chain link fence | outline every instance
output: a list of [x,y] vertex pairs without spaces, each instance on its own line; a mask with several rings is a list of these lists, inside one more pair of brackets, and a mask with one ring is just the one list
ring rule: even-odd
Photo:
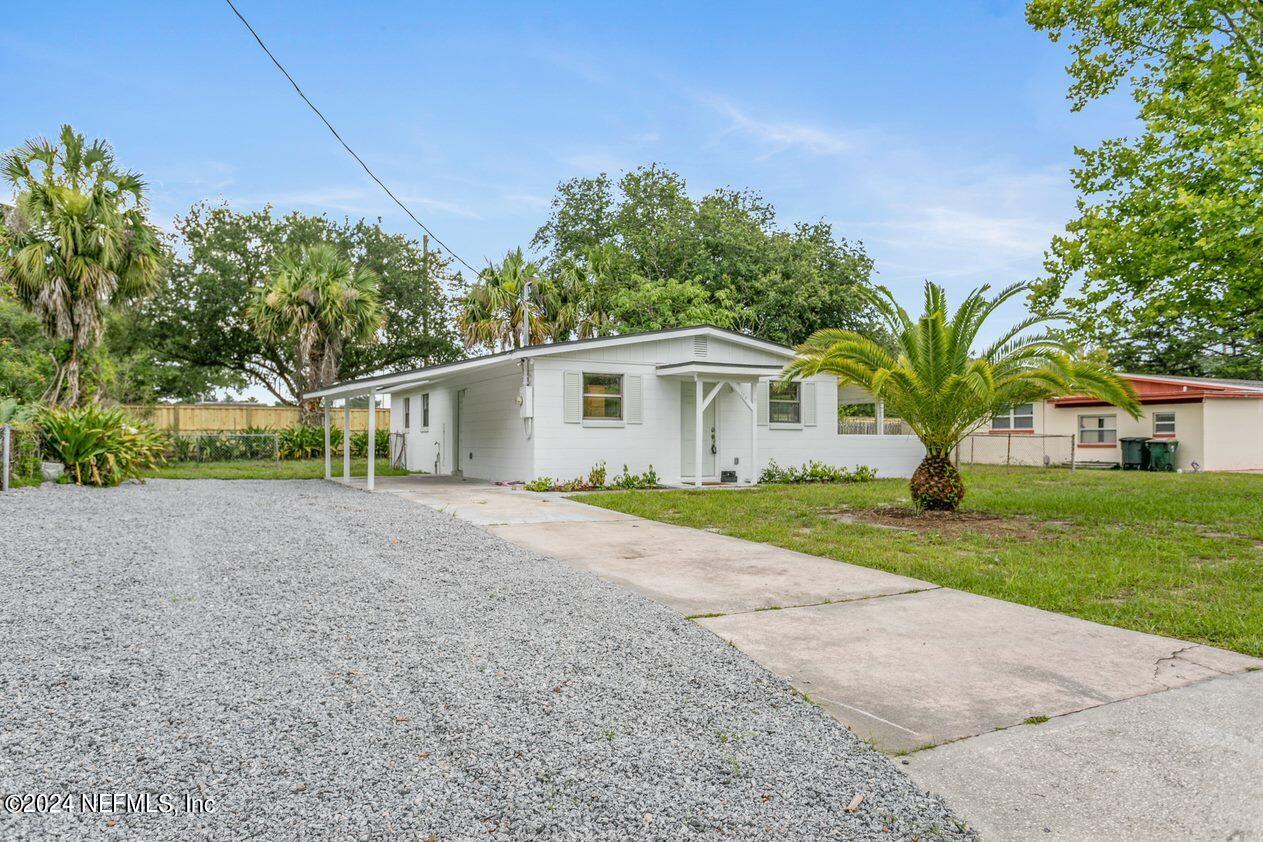
[[193,434],[171,434],[166,457],[170,462],[207,462],[253,460],[280,460],[279,435],[275,433],[197,433]]
[[971,434],[961,441],[957,448],[957,461],[961,463],[1029,466],[1054,467],[1075,467],[1074,435],[991,433]]
[[41,478],[41,463],[39,437],[34,431],[26,428],[3,424],[0,428],[0,489],[5,491],[17,486],[38,484]]

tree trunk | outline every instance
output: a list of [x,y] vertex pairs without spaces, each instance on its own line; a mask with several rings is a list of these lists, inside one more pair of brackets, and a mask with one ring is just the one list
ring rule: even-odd
[[960,474],[947,454],[928,453],[911,477],[910,488],[913,502],[917,509],[939,511],[955,511],[965,496],[965,487]]
[[75,407],[79,405],[80,399],[80,363],[77,344],[72,339],[68,359],[62,365],[62,372],[58,379],[61,383],[59,394],[54,394],[52,404],[70,407]]

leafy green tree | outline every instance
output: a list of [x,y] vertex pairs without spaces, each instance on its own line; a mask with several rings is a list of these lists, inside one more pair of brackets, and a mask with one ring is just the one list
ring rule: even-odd
[[38,317],[46,337],[60,343],[57,373],[46,394],[50,403],[78,406],[85,396],[81,387],[81,364],[101,341],[106,307],[151,296],[160,284],[166,256],[160,237],[146,219],[145,186],[139,174],[119,168],[111,148],[102,140],[88,141],[66,124],[56,144],[42,138],[32,139],[3,156],[4,175],[16,192],[15,206],[7,212],[0,243],[0,273],[12,287],[22,305]]
[[251,382],[264,386],[282,403],[292,404],[301,390],[291,350],[285,343],[261,338],[247,317],[247,308],[259,289],[273,274],[283,255],[325,242],[349,256],[354,268],[371,270],[378,278],[378,295],[386,315],[380,342],[347,346],[340,361],[341,377],[350,378],[447,361],[457,358],[459,350],[451,324],[446,288],[457,284],[446,259],[404,236],[387,233],[377,224],[362,220],[338,222],[294,212],[277,218],[270,208],[247,213],[201,203],[175,222],[185,248],[172,267],[170,284],[142,308],[138,328],[145,333],[134,341],[154,348],[157,364],[191,366],[206,372],[206,383],[239,388]]
[[[635,299],[638,286],[651,285],[645,294],[658,302],[652,322],[676,327],[694,318],[699,299],[693,290],[705,290],[704,306],[729,309],[726,319],[711,314],[710,320],[738,324],[757,335],[791,344],[826,326],[864,327],[871,318],[857,290],[868,283],[873,265],[862,246],[836,237],[828,223],[799,224],[788,230],[777,227],[774,208],[754,192],[719,189],[697,201],[689,196],[681,176],[654,164],[624,174],[616,184],[608,175],[570,180],[559,185],[549,218],[536,234],[531,245],[547,253],[549,271],[564,261],[591,262],[592,254],[603,254],[606,281],[601,293],[606,301]],[[637,329],[639,324],[623,324],[614,315],[609,329],[623,331]],[[677,302],[686,309],[674,314],[665,308]]]
[[[301,395],[324,388],[339,380],[341,360],[345,349],[355,344],[372,342],[384,321],[384,315],[378,296],[377,275],[371,269],[353,267],[351,261],[333,245],[317,244],[280,257],[274,274],[267,284],[256,289],[247,311],[248,317],[262,340],[292,349],[293,369]],[[305,399],[300,402],[300,424],[316,424],[320,413],[320,402]]]
[[1079,194],[1078,215],[1053,242],[1033,300],[1048,309],[1081,278],[1083,287],[1067,301],[1083,335],[1103,344],[1132,336],[1148,338],[1128,345],[1116,358],[1140,370],[1155,370],[1177,356],[1197,370],[1185,373],[1263,377],[1263,144],[1263,5],[1256,0],[1029,0],[1027,21],[1055,41],[1067,39],[1071,50],[1069,97],[1073,111],[1121,88],[1134,99],[1142,129],[1136,136],[1110,139],[1093,149],[1078,149],[1079,164],[1071,173]]
[[609,302],[610,321],[626,332],[637,332],[655,330],[692,324],[712,324],[718,327],[733,329],[743,327],[742,310],[728,300],[728,291],[722,290],[714,297],[700,282],[668,280],[644,280],[638,284],[620,288],[613,293]]
[[883,286],[868,294],[887,331],[881,335],[838,329],[820,330],[797,348],[797,357],[786,367],[785,376],[809,376],[824,372],[838,376],[840,385],[857,384],[885,403],[891,414],[905,421],[926,447],[926,456],[911,479],[912,500],[919,509],[955,510],[965,495],[964,482],[952,462],[952,451],[963,438],[1002,408],[1061,394],[1088,394],[1104,399],[1137,417],[1140,409],[1129,382],[1097,360],[1079,356],[1070,342],[1050,331],[1031,332],[1047,319],[1032,315],[1007,330],[980,352],[972,350],[984,323],[1002,303],[1030,289],[1025,285],[1012,285],[987,299],[988,285],[969,293],[954,313],[949,311],[945,289],[927,282],[923,314],[915,321]]

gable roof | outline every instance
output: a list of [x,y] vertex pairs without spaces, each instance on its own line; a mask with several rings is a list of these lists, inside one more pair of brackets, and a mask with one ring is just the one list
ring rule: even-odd
[[536,345],[389,374],[376,375],[342,382],[303,395],[303,399],[352,397],[389,388],[399,388],[428,382],[432,377],[443,376],[504,362],[568,352],[582,348],[600,348],[701,335],[711,336],[777,354],[788,359],[795,354],[791,347],[708,324],[696,325],[596,338],[569,340]]

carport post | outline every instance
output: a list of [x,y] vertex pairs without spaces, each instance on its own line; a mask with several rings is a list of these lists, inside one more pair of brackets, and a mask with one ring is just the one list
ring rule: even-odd
[[758,481],[757,438],[758,424],[757,420],[758,404],[758,385],[756,381],[750,384],[751,439],[750,470],[750,485],[754,486]]
[[368,405],[367,458],[367,470],[366,487],[368,491],[374,491],[375,475],[375,443],[376,421],[376,396],[375,392],[370,391]]
[[700,378],[695,375],[695,442],[694,465],[694,486],[700,488],[702,484],[702,469],[703,459],[702,455],[704,406],[703,384]]
[[344,398],[343,431],[342,443],[343,451],[343,471],[342,482],[350,484],[351,464],[351,433],[350,429],[351,421],[351,410],[349,397]]
[[330,401],[327,396],[322,400],[323,408],[324,457],[324,478],[331,481],[331,432]]

